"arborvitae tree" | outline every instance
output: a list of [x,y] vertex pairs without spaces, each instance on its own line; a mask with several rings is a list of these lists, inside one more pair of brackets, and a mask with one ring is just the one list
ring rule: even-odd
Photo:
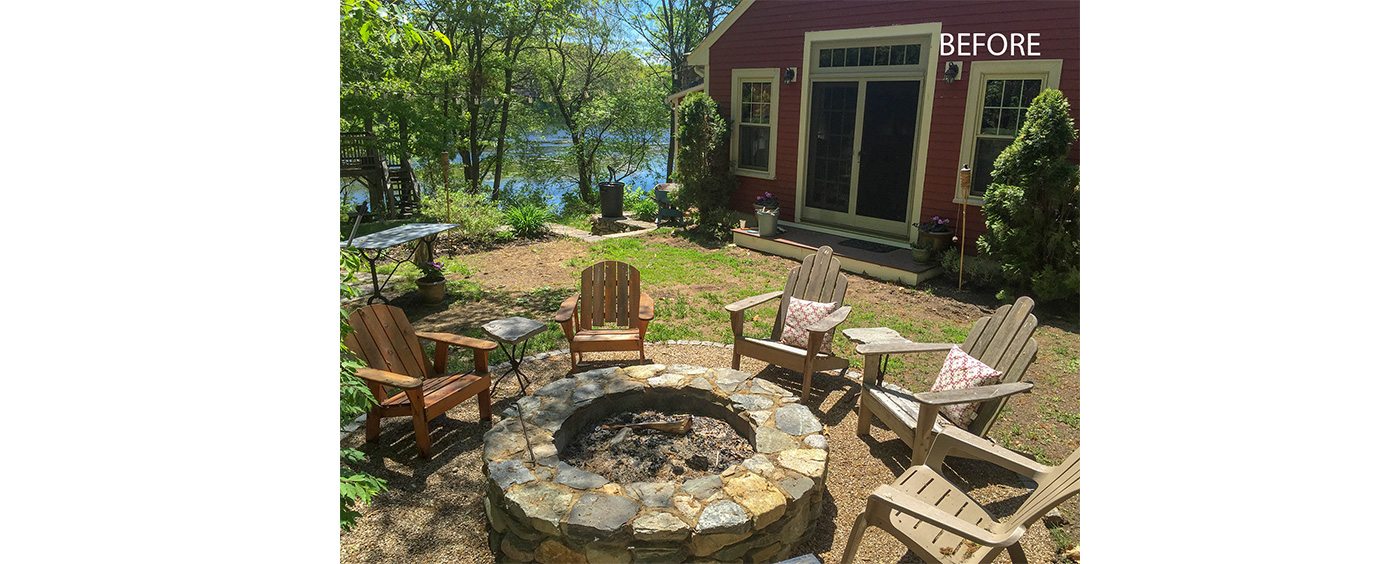
[[1035,98],[1027,112],[1027,118],[1014,142],[996,159],[992,173],[993,183],[987,191],[983,209],[989,231],[977,240],[980,251],[1001,263],[1006,285],[999,297],[1008,300],[1026,291],[1043,302],[1078,296],[1079,287],[1079,167],[1069,162],[1068,155],[1077,134],[1069,114],[1069,105],[1061,91],[1047,90]]
[[716,102],[705,93],[696,92],[685,96],[678,108],[678,150],[675,177],[681,186],[676,201],[684,208],[695,207],[698,211],[696,228],[717,238],[723,235],[731,223],[729,207],[730,195],[738,184],[730,168],[728,144],[728,124]]

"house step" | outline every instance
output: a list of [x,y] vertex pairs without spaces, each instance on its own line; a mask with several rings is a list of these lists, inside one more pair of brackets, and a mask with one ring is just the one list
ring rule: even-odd
[[785,257],[800,260],[815,252],[822,246],[831,246],[834,255],[840,259],[842,270],[886,281],[895,281],[912,286],[930,279],[943,270],[936,265],[915,263],[909,250],[898,248],[884,253],[847,246],[840,243],[849,239],[885,243],[854,233],[839,234],[825,233],[803,229],[790,225],[783,225],[784,232],[768,238],[758,236],[757,230],[738,228],[731,229],[736,246]]

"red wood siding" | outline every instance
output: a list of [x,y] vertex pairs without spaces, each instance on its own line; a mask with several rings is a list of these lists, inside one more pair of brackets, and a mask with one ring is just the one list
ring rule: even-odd
[[[935,69],[941,69],[945,59],[964,63],[963,78],[951,84],[936,79],[922,204],[919,218],[958,216],[959,208],[953,201],[969,82],[967,64],[977,60],[1063,59],[1059,88],[1069,100],[1076,127],[1082,127],[1079,118],[1079,2],[1040,1],[1036,2],[986,1],[969,2],[915,1],[824,1],[758,0],[709,48],[708,91],[727,111],[731,101],[731,71],[736,68],[799,67],[799,80],[791,84],[780,84],[779,122],[777,126],[775,179],[769,180],[740,176],[740,185],[731,201],[734,210],[751,213],[755,196],[771,191],[781,202],[781,220],[793,221],[795,211],[801,90],[808,70],[802,56],[805,32],[935,22],[942,22],[942,33],[1038,33],[1039,57],[990,56],[984,47],[977,57],[955,55],[934,59]],[[986,229],[979,207],[967,206],[967,233],[970,245]],[[1078,143],[1071,152],[1071,159],[1078,163]]]

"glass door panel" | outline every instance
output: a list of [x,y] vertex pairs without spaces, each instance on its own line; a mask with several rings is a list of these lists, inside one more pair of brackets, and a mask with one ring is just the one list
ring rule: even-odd
[[859,82],[817,82],[812,85],[809,149],[807,163],[806,206],[843,214],[849,213],[851,189],[852,160],[856,129],[856,113],[859,90]]
[[907,218],[913,157],[918,118],[919,81],[870,81],[866,86],[855,213],[859,216],[899,222],[902,229]]

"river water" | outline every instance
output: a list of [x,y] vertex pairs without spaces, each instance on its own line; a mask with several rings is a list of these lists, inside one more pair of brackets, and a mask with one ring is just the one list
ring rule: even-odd
[[[508,176],[503,179],[503,189],[530,189],[540,191],[550,206],[558,213],[561,195],[578,190],[576,177],[568,176],[542,181],[538,180],[528,181],[524,179]],[[630,188],[641,187],[649,190],[657,184],[665,182],[666,159],[667,155],[666,145],[662,144],[654,147],[650,157],[643,165],[642,169],[618,180]],[[355,204],[368,202],[368,192],[364,185],[358,182],[345,186],[349,179],[341,179],[342,190],[341,194]],[[561,157],[569,147],[568,143],[556,136],[543,139],[541,146],[545,155]],[[436,180],[441,178],[440,161],[435,160],[426,167]],[[595,183],[608,180],[606,169],[595,175]],[[425,176],[424,163],[418,162],[419,180]],[[457,185],[461,180],[460,171],[454,170],[453,184]],[[493,178],[487,176],[482,185],[489,190]],[[461,159],[459,155],[450,162],[460,166]],[[425,185],[425,191],[432,188]]]

